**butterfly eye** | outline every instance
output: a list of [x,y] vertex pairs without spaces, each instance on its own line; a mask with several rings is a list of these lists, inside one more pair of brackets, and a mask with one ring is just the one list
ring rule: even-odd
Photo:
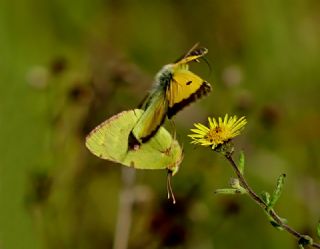
[[193,81],[190,81],[186,82],[186,85],[190,85],[192,82]]

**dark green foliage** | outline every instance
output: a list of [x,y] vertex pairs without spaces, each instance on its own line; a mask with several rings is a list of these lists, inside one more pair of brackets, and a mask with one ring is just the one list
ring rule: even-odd
[[263,201],[264,201],[267,206],[269,206],[270,202],[270,194],[269,193],[264,191],[263,193],[262,191],[261,197]]
[[281,195],[284,183],[284,180],[286,176],[287,175],[284,174],[280,175],[277,181],[276,187],[270,198],[270,201],[268,205],[269,208],[273,208],[276,203],[280,197]]
[[240,151],[238,166],[239,170],[241,173],[242,174],[244,174],[245,162],[245,156],[243,151]]

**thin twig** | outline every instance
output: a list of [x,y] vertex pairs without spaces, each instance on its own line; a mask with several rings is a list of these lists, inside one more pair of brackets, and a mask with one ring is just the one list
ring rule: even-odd
[[[267,205],[252,189],[248,184],[246,180],[240,171],[237,165],[234,161],[231,155],[226,155],[227,160],[229,161],[235,172],[242,186],[242,187],[246,189],[250,197],[260,206],[265,210],[267,210],[268,206]],[[272,209],[271,208],[268,212],[269,214],[274,220],[277,224],[278,225],[291,234],[299,240],[305,238],[305,235],[302,234],[298,232],[294,229],[283,222],[283,221],[277,213]],[[318,248],[320,249],[320,244],[316,243],[312,241],[309,245],[313,247],[314,248]]]

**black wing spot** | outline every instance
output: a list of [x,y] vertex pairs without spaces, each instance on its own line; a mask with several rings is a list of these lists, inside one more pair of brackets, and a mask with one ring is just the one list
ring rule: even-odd
[[192,82],[193,81],[190,81],[186,82],[186,85],[190,85]]

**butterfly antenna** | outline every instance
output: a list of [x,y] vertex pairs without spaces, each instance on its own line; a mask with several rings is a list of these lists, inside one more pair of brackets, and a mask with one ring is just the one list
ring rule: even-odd
[[199,46],[199,42],[198,42],[194,44],[190,50],[189,48],[189,51],[182,56],[178,58],[175,62],[176,63],[183,59],[184,59],[189,56],[191,52]]
[[176,200],[172,189],[171,181],[172,175],[172,171],[168,170],[167,181],[167,187],[168,199],[172,198],[173,205],[174,204],[176,204]]
[[198,42],[194,44],[190,50],[189,48],[189,51],[185,54],[184,58],[188,57],[193,50],[195,49],[199,46],[199,42]]
[[210,62],[204,57],[199,58],[202,59],[207,65],[209,69],[209,76],[210,76],[212,72],[212,68]]
[[170,118],[170,123],[172,127],[173,131],[173,141],[177,140],[176,139],[176,129],[175,122],[171,119]]

